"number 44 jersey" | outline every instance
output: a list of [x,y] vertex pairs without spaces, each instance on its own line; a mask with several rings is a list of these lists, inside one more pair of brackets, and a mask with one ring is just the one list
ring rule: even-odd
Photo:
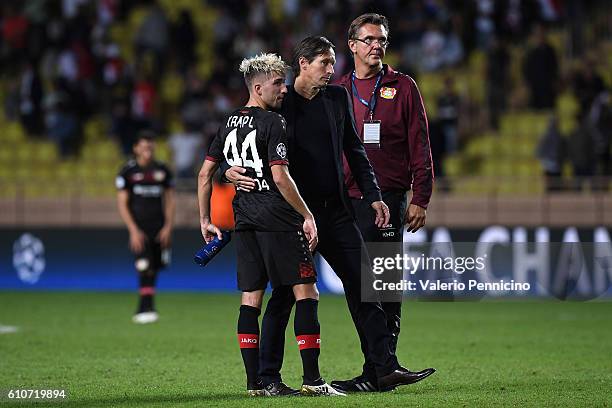
[[230,114],[220,128],[210,147],[206,159],[217,162],[225,161],[230,166],[240,166],[247,169],[246,175],[255,180],[255,188],[251,191],[237,190],[233,203],[236,230],[281,231],[292,231],[301,230],[303,219],[284,199],[273,180],[271,167],[275,165],[288,165],[286,130],[286,123],[281,115],[256,107],[243,107]]

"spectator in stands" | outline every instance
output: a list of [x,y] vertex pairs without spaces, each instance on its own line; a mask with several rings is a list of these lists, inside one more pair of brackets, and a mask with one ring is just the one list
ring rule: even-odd
[[492,0],[476,0],[476,16],[474,20],[476,36],[476,44],[481,49],[487,49],[489,46],[490,40],[495,31],[494,12],[495,2]]
[[42,83],[35,64],[31,62],[25,62],[19,85],[19,115],[21,124],[30,135],[39,135],[42,131],[42,106],[43,92]]
[[572,187],[577,190],[582,190],[586,184],[591,184],[595,171],[595,156],[592,126],[587,120],[578,120],[579,124],[575,130],[570,135],[568,142],[568,149],[570,162],[571,162],[575,179]]
[[[510,40],[512,39],[522,41],[532,31],[534,24],[543,20],[543,4],[551,0],[496,0],[494,3],[495,7],[494,14],[494,23],[497,35],[505,40]],[[546,8],[546,16],[550,17],[548,8]]]
[[557,85],[559,69],[556,52],[547,40],[545,27],[537,25],[534,31],[534,46],[529,49],[525,57],[523,68],[523,74],[529,90],[529,106],[534,109],[549,109],[554,107],[557,93]]
[[562,170],[566,155],[566,145],[565,140],[561,134],[558,124],[558,120],[556,116],[552,116],[546,131],[542,136],[538,144],[536,153],[541,162],[545,177],[545,184],[547,192],[562,190],[563,186],[561,178]]
[[427,29],[423,34],[421,41],[421,68],[425,71],[434,71],[442,67],[444,63],[443,52],[445,41],[444,35],[440,30],[437,22],[431,20],[427,25]]
[[447,76],[444,81],[444,88],[442,92],[438,97],[437,102],[437,118],[444,136],[446,153],[454,153],[458,147],[458,130],[460,106],[461,102],[460,97],[455,88],[455,84],[454,80],[451,76]]
[[[169,42],[169,24],[165,12],[157,2],[153,0],[143,21],[136,33],[134,40],[136,55],[136,65],[137,69],[145,68],[152,68],[153,81],[157,83],[164,72]],[[152,57],[152,60],[146,60]]]
[[48,137],[55,142],[58,147],[61,158],[68,158],[77,154],[80,143],[81,130],[79,121],[77,115],[70,109],[70,105],[65,95],[60,92],[53,92],[46,101],[47,112],[45,118],[46,129]]
[[10,63],[8,67],[14,66],[13,64],[17,63],[17,68],[22,60],[26,56],[27,32],[29,23],[16,2],[3,2],[3,17],[1,26],[2,40],[4,44],[4,59]]
[[202,151],[203,143],[203,138],[202,134],[198,128],[194,128],[184,123],[184,131],[175,133],[169,138],[168,142],[173,154],[173,162],[176,176],[178,180],[191,180],[195,178],[196,173],[195,166],[201,162],[201,158],[205,157]]
[[136,78],[131,96],[131,113],[135,128],[136,133],[146,129],[154,129],[157,125],[156,121],[157,105],[158,101],[157,91],[152,76],[145,74],[141,72]]
[[502,38],[496,37],[491,40],[491,46],[487,52],[486,65],[486,89],[489,112],[489,126],[494,129],[499,129],[499,117],[506,109],[508,96],[510,92],[510,78],[509,74],[510,60],[510,56],[505,42]]
[[444,47],[442,52],[444,65],[452,67],[461,62],[464,58],[464,48],[458,33],[455,28],[459,23],[457,18],[454,17],[445,24],[444,31]]
[[173,40],[173,47],[179,72],[183,75],[187,74],[188,69],[196,63],[196,57],[197,35],[191,15],[187,10],[183,9],[180,13],[178,19],[172,28]]
[[593,147],[596,161],[595,166],[595,171],[596,177],[594,188],[597,190],[608,191],[610,180],[609,178],[612,174],[611,146],[612,132],[612,103],[610,93],[604,90],[600,92],[591,105],[591,108],[588,115],[585,119],[591,132],[593,141]]
[[581,64],[578,70],[574,75],[572,82],[573,91],[579,102],[580,116],[583,117],[587,115],[591,108],[595,100],[605,89],[603,78],[595,71],[597,64],[593,58],[586,58]]

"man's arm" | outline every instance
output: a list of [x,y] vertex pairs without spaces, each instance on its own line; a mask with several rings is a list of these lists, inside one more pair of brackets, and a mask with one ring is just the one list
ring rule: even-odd
[[273,179],[283,197],[305,220],[303,225],[304,231],[309,242],[310,251],[313,251],[317,244],[318,240],[316,226],[313,215],[300,195],[294,181],[290,176],[287,165],[273,165],[271,168]]
[[175,201],[175,195],[174,188],[167,187],[164,192],[164,196],[163,200],[164,204],[164,216],[165,220],[164,224],[157,237],[158,240],[163,248],[169,248],[171,241],[171,236],[174,223],[175,209],[176,206]]
[[213,176],[218,167],[218,163],[210,160],[206,159],[203,164],[199,173],[198,180],[198,203],[199,209],[201,230],[203,237],[206,242],[210,242],[216,234],[219,239],[222,239],[222,233],[217,227],[211,224],[210,213],[210,202],[213,187],[212,182]]
[[128,203],[129,199],[129,193],[125,190],[119,190],[117,194],[117,201],[119,213],[122,219],[127,226],[130,237],[130,248],[133,252],[137,253],[142,251],[144,247],[146,237],[137,225],[129,209]]
[[426,221],[426,211],[432,192],[434,176],[429,138],[428,123],[425,108],[420,93],[416,84],[412,79],[409,79],[410,83],[408,110],[406,119],[409,124],[408,135],[408,151],[410,166],[412,173],[412,198],[406,213],[405,217],[408,232],[415,232],[425,225]]

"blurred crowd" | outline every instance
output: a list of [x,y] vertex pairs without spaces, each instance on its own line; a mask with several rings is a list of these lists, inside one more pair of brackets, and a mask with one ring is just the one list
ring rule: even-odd
[[[197,25],[191,8],[184,8],[170,17],[164,1],[146,0],[3,0],[0,12],[0,72],[3,79],[5,114],[10,120],[19,120],[32,138],[50,138],[58,144],[62,157],[76,155],[83,140],[84,123],[95,116],[105,118],[110,135],[116,139],[125,154],[130,154],[133,136],[143,129],[152,129],[170,141],[178,174],[189,178],[224,114],[245,101],[246,89],[236,68],[242,58],[266,51],[276,51],[290,61],[292,46],[308,34],[324,34],[337,46],[336,78],[351,69],[346,40],[346,31],[351,19],[364,12],[375,11],[390,17],[391,31],[388,58],[395,68],[418,79],[421,73],[446,72],[465,63],[475,50],[485,54],[486,126],[497,129],[501,115],[506,111],[513,86],[509,72],[512,44],[531,44],[524,54],[523,79],[529,94],[527,104],[531,109],[552,109],[559,93],[561,76],[558,51],[547,41],[547,28],[569,27],[572,57],[582,54],[584,46],[581,27],[589,12],[607,3],[599,1],[541,0],[418,0],[410,1],[388,0],[267,0],[249,1],[193,0],[192,5],[216,14],[211,27]],[[460,148],[460,119],[469,104],[456,88],[456,82],[462,80],[449,75],[436,100],[425,101],[426,105],[437,104],[436,117],[430,117],[433,153],[439,158]],[[572,73],[570,81],[580,102],[582,118],[592,115],[592,106],[597,100],[600,111],[607,109],[604,83],[593,69],[593,64],[585,63]],[[144,9],[144,16],[129,41],[130,53],[113,40],[112,29],[129,21],[133,12]],[[180,78],[181,95],[178,105],[168,105],[163,99],[160,85],[170,72]],[[181,118],[182,130],[168,136],[168,121],[173,115]],[[202,60],[202,46],[210,51],[211,60]],[[436,160],[438,174],[442,176],[441,160]],[[203,64],[211,66],[209,71],[199,69]],[[211,32],[205,41],[202,32]]]

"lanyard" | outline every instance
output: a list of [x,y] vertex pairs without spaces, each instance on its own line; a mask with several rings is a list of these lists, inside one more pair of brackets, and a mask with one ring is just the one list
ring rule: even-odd
[[355,76],[355,71],[353,71],[351,80],[353,95],[355,95],[360,102],[368,108],[368,112],[371,120],[373,117],[374,111],[376,106],[377,100],[376,94],[381,81],[383,74],[382,69],[379,74],[371,96],[369,102],[362,98],[359,94],[357,88],[355,84],[356,74]]

